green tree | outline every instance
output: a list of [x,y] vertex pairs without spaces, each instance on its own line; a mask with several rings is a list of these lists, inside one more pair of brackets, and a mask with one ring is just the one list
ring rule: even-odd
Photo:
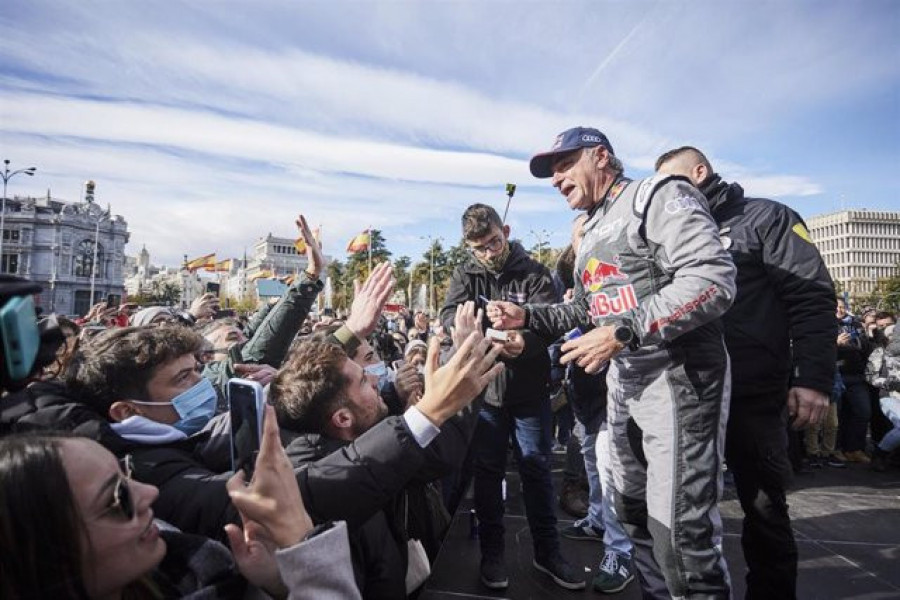
[[878,280],[874,289],[869,295],[861,300],[862,306],[875,306],[878,310],[882,310],[895,313],[900,312],[900,262],[898,262],[893,269],[893,274]]
[[395,290],[400,292],[405,299],[404,303],[408,306],[410,302],[409,291],[412,273],[410,272],[411,260],[409,256],[401,256],[393,262],[393,272],[396,283]]
[[[369,251],[360,251],[352,253],[348,256],[346,268],[348,272],[347,277],[356,278],[363,282],[368,276],[369,272]],[[392,254],[387,248],[385,239],[380,230],[370,230],[371,262],[373,267],[378,264],[389,260]]]
[[352,277],[348,281],[346,265],[337,260],[333,260],[326,268],[327,275],[331,279],[332,291],[332,305],[334,309],[348,309],[352,300]]
[[174,305],[178,303],[181,297],[182,292],[181,287],[178,283],[171,281],[163,281],[157,280],[152,283],[150,298],[152,302],[161,303],[168,305]]

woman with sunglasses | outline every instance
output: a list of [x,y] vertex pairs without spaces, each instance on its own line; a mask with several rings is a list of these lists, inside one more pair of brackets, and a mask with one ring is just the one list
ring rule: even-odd
[[[24,435],[0,439],[0,587],[1,598],[84,598],[111,599],[191,597],[216,598],[243,598],[246,584],[227,548],[207,538],[167,530],[164,523],[154,521],[151,506],[158,494],[157,488],[130,479],[130,460],[120,460],[100,445],[83,437]],[[253,584],[280,598],[359,598],[352,571],[345,523],[313,528],[302,503],[292,469],[278,439],[277,425],[266,427],[253,479],[248,487],[239,473],[228,485],[244,521],[244,530],[232,524],[227,531],[240,571]],[[274,413],[267,407],[267,422],[275,424]]]

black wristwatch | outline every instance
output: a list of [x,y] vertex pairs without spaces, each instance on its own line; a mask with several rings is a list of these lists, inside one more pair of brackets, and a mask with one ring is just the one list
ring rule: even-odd
[[614,339],[626,347],[631,349],[635,349],[637,345],[635,335],[632,329],[626,325],[617,325],[614,330]]

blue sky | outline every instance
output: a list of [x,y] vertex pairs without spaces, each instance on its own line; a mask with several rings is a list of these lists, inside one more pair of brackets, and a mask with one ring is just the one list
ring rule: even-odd
[[132,234],[128,252],[135,255],[145,243],[155,263],[175,264],[185,255],[239,256],[262,234],[292,236],[298,211],[323,228],[326,251],[341,258],[348,239],[370,225],[382,230],[394,255],[423,256],[427,234],[455,243],[459,236],[459,214],[472,202],[486,202],[503,210],[505,182],[519,185],[508,218],[514,235],[533,245],[532,232],[549,231],[552,246],[564,245],[571,217],[561,196],[528,172],[527,157],[548,147],[559,131],[578,124],[603,129],[633,178],[647,175],[660,152],[688,143],[702,148],[725,179],[740,181],[749,193],[778,198],[806,217],[847,207],[900,210],[900,3],[892,0],[796,1],[386,2],[192,1],[6,1],[0,18],[0,154],[16,167],[37,166],[37,176],[12,180],[9,194],[46,195],[74,201],[86,179],[97,181],[97,199],[128,219]]

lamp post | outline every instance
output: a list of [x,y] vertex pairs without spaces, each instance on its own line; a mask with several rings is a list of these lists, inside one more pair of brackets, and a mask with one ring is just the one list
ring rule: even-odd
[[542,248],[552,234],[543,228],[541,231],[535,232],[534,230],[530,230],[530,235],[534,236],[537,242],[538,252],[538,262],[542,262]]
[[97,265],[100,223],[111,215],[111,208],[109,205],[107,210],[99,215],[96,222],[93,254],[91,276],[91,284],[90,291],[91,305],[95,304],[95,283],[97,271]]
[[429,279],[429,312],[433,314],[435,309],[434,304],[434,246],[436,241],[440,241],[444,238],[440,237],[435,238],[430,235],[425,236],[420,236],[420,239],[427,239],[429,242],[429,260],[430,264]]
[[0,207],[0,261],[2,261],[3,251],[3,233],[5,233],[5,211],[7,196],[7,185],[9,180],[15,176],[23,173],[29,176],[33,176],[36,170],[35,166],[10,172],[9,166],[10,160],[5,158],[4,163],[4,169],[0,174],[3,180],[3,190],[2,207]]

